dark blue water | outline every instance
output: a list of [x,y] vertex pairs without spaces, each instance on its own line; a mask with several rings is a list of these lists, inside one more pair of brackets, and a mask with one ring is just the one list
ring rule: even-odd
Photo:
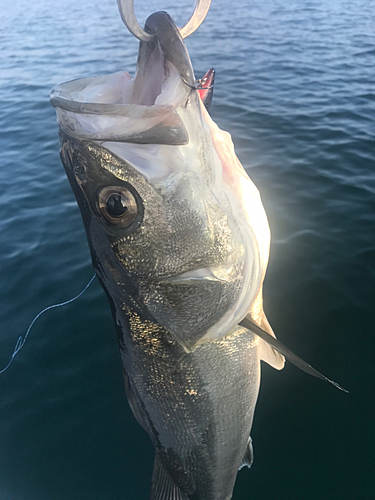
[[[273,238],[265,289],[265,310],[279,338],[314,366],[349,389],[349,396],[287,365],[281,373],[265,366],[253,430],[255,461],[251,470],[239,473],[234,499],[320,500],[375,499],[374,453],[375,449],[374,413],[375,199],[375,28],[374,2],[367,0],[253,0],[215,1],[203,26],[186,41],[198,77],[213,65],[218,73],[211,115],[220,126],[232,134],[239,157],[260,190],[268,214]],[[51,86],[71,79],[126,69],[133,73],[139,46],[121,23],[115,0],[12,2],[0,0],[0,262],[0,368],[7,363],[16,341],[40,309],[78,294],[93,274],[80,215],[59,160],[55,114],[48,101]],[[38,320],[25,346],[7,372],[0,376],[0,500],[148,500],[153,459],[152,445],[131,414],[124,395],[120,359],[110,311],[100,285],[95,281],[83,297],[64,309],[51,310]],[[154,10],[167,9],[181,26],[191,13],[193,1],[161,2],[136,0],[137,14],[141,22]]]

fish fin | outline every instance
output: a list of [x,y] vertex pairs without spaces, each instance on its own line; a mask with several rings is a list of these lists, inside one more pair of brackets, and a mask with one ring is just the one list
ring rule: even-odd
[[[247,316],[251,318],[253,322],[261,327],[265,331],[275,338],[277,338],[265,315],[263,308],[263,287],[261,287],[255,300]],[[264,361],[277,370],[281,370],[285,364],[285,358],[269,344],[263,340],[259,338],[258,348],[259,358]]]
[[249,436],[247,444],[245,453],[239,468],[240,471],[245,466],[249,468],[250,468],[253,462],[254,458],[252,443],[252,440],[250,436]]
[[258,336],[267,343],[269,344],[281,354],[289,361],[302,370],[311,375],[328,382],[344,392],[348,392],[348,391],[335,382],[329,379],[319,372],[306,362],[297,356],[277,339],[264,330],[256,324],[249,314],[239,323],[239,324]]
[[150,500],[189,500],[187,495],[177,486],[162,464],[157,453],[155,457],[153,474],[152,479],[152,485],[151,496]]
[[[259,355],[260,359],[266,362],[275,369],[280,370],[284,368],[285,362],[285,357],[281,354],[273,347],[264,340],[260,339],[259,346]],[[263,330],[271,335],[275,338],[276,337],[263,311],[261,323]]]

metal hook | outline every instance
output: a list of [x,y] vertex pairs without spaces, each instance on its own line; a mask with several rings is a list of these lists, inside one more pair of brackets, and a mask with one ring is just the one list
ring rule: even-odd
[[[122,20],[130,32],[138,39],[144,41],[151,41],[155,35],[147,33],[140,26],[135,16],[134,5],[134,0],[117,0],[119,10]],[[211,0],[196,0],[194,12],[188,21],[180,30],[181,38],[185,38],[192,34],[203,22],[210,8]]]

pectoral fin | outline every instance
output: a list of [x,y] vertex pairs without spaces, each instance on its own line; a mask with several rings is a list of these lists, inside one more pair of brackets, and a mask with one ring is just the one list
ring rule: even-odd
[[330,383],[339,389],[347,393],[348,391],[335,382],[329,379],[319,372],[306,362],[296,355],[286,347],[277,339],[258,326],[248,314],[239,324],[260,337],[264,341],[275,349],[287,359],[296,366],[307,373]]
[[[260,353],[259,355],[260,359],[266,362],[275,369],[280,370],[284,367],[285,363],[285,359],[283,355],[278,352],[275,348],[264,340],[260,339],[259,347]],[[276,337],[263,311],[261,326],[263,330],[271,335],[275,338]]]
[[157,453],[155,456],[154,468],[152,480],[151,500],[189,500],[187,495],[181,491],[181,489],[175,484],[173,480],[165,469],[160,460],[160,459]]

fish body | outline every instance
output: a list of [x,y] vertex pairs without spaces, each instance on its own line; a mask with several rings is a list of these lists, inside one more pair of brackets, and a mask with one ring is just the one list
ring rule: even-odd
[[262,286],[268,259],[270,236],[267,219],[258,192],[236,157],[229,134],[221,131],[210,118],[196,89],[196,80],[185,45],[172,19],[164,12],[151,15],[144,28],[155,35],[152,42],[141,42],[135,79],[124,73],[75,81],[56,88],[50,99],[57,110],[61,141],[61,157],[81,211],[95,271],[109,299],[117,329],[127,396],[135,417],[151,438],[156,451],[151,500],[227,500],[231,499],[238,468],[252,463],[250,432],[259,388],[261,358],[280,370],[285,360],[257,336],[237,324],[249,313],[254,322],[273,335],[263,311]]

